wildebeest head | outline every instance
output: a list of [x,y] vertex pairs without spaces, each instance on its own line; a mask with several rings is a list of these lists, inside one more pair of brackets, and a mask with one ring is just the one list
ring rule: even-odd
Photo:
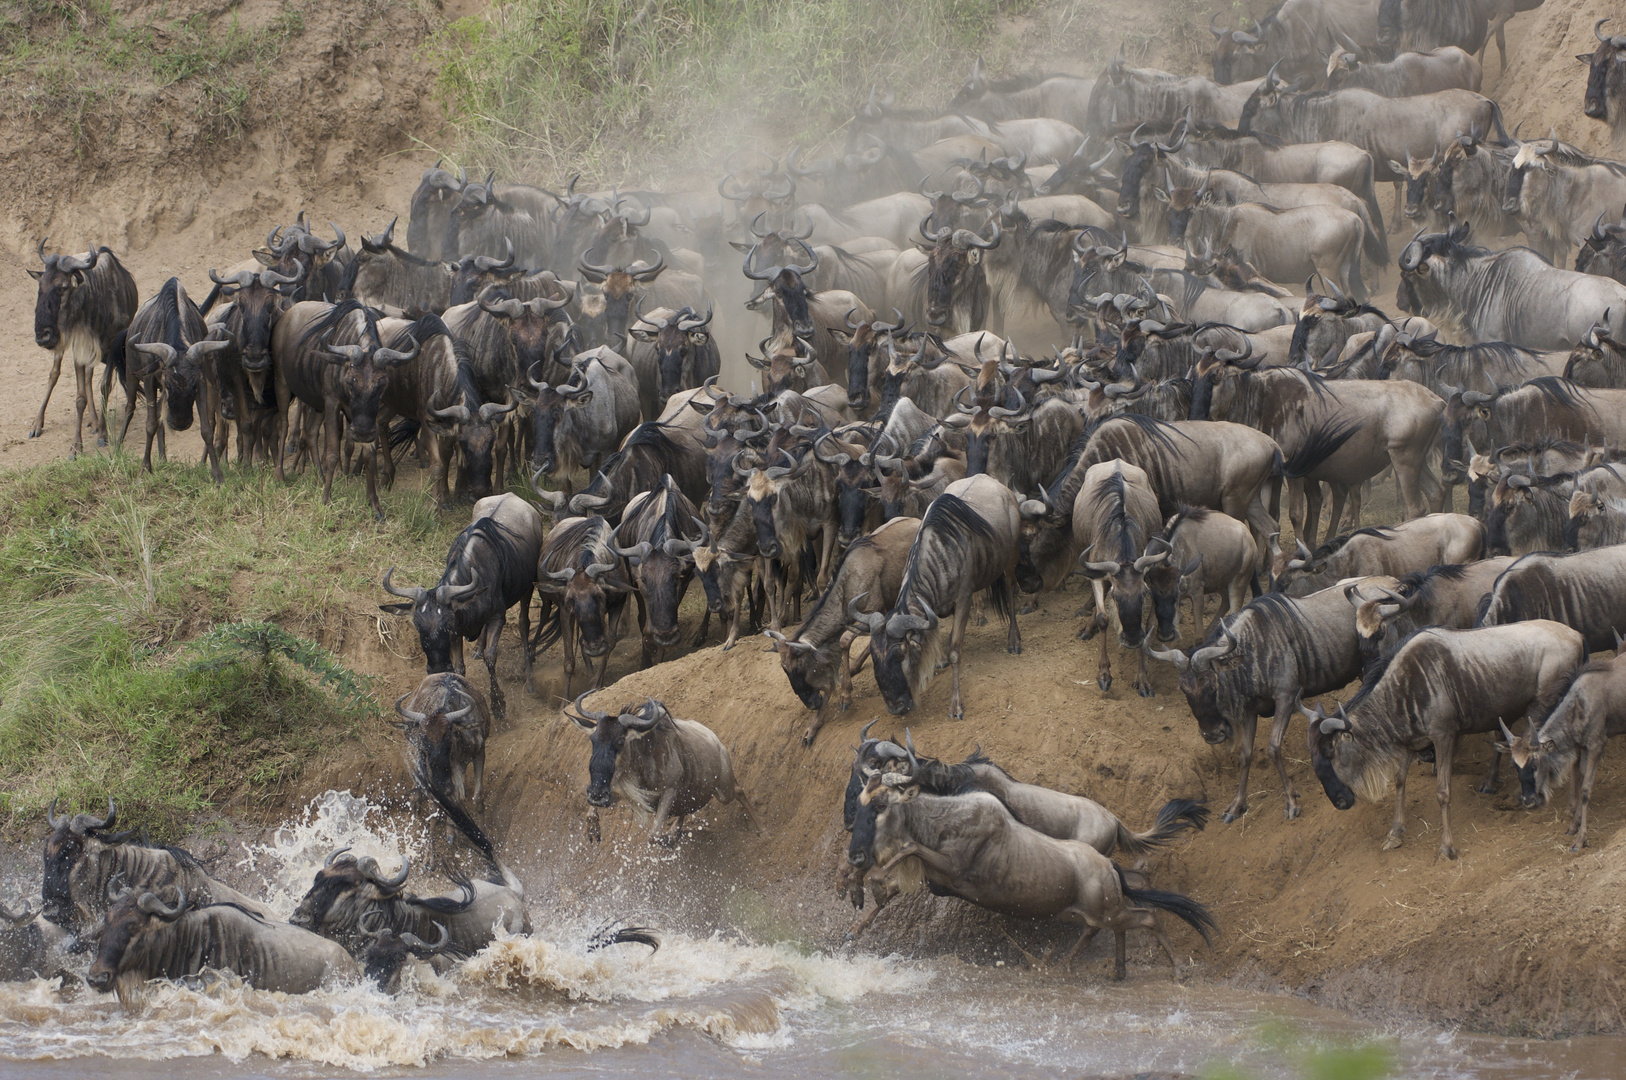
[[[454,766],[454,748],[461,744],[483,744],[486,717],[476,711],[476,701],[455,682],[442,683],[439,693],[409,693],[401,696],[393,706],[402,719],[389,721],[390,725],[403,733],[409,750],[409,762],[427,767],[428,775],[420,778],[443,790],[450,785],[456,797],[462,798],[462,770]],[[430,711],[422,712],[406,707],[409,698]]]
[[731,614],[735,598],[728,586],[729,580],[737,570],[748,567],[755,559],[754,554],[737,555],[712,543],[708,528],[707,541],[694,547],[692,553],[697,575],[702,584],[708,612],[714,615],[726,616]]
[[504,329],[518,371],[530,372],[539,365],[545,373],[548,363],[569,337],[570,327],[569,319],[563,310],[570,302],[570,297],[557,298],[539,297],[524,302],[513,298],[497,287],[489,287],[479,295],[478,303],[482,311],[498,320]]
[[1008,396],[1016,402],[1013,408],[1001,405],[980,404],[968,406],[956,396],[956,415],[944,418],[943,423],[962,432],[966,440],[966,476],[986,474],[992,450],[996,442],[1022,429],[1032,421],[1032,413],[1019,390],[1011,388]]
[[1470,222],[1461,222],[1444,232],[1425,234],[1421,229],[1402,250],[1398,262],[1401,274],[1397,292],[1397,306],[1409,314],[1420,315],[1440,302],[1443,294],[1436,278],[1435,260],[1449,261],[1476,251],[1465,246],[1471,231]]
[[1532,534],[1539,535],[1544,531],[1536,520],[1541,512],[1537,502],[1544,489],[1538,480],[1522,473],[1503,475],[1491,491],[1485,520],[1484,552],[1487,557],[1510,555],[1513,538],[1525,539]]
[[386,993],[394,993],[400,988],[400,978],[408,958],[427,960],[444,950],[450,942],[450,933],[444,923],[436,921],[433,925],[439,930],[439,940],[433,944],[425,942],[410,932],[396,933],[380,919],[381,913],[373,911],[362,918],[360,928],[368,941],[360,959],[364,977]]
[[370,443],[377,437],[377,419],[383,396],[388,387],[390,371],[414,360],[419,352],[419,341],[409,338],[409,349],[399,350],[384,347],[379,339],[375,322],[370,318],[360,344],[337,345],[325,342],[320,355],[327,363],[336,367],[340,406],[348,422],[348,431],[357,443]]
[[749,302],[747,306],[756,306],[765,301],[771,302],[797,337],[810,338],[816,330],[809,309],[815,293],[803,280],[817,271],[819,256],[802,240],[793,241],[805,253],[806,261],[798,264],[774,265],[761,270],[756,267],[757,248],[747,254],[742,268],[746,278],[763,283],[763,292],[756,298]]
[[1285,100],[1293,94],[1295,87],[1281,81],[1275,73],[1280,64],[1279,60],[1266,73],[1263,80],[1246,101],[1241,112],[1236,131],[1243,134],[1253,134],[1255,124],[1264,121],[1263,131],[1271,131]]
[[519,407],[518,401],[484,403],[473,409],[460,402],[444,408],[430,408],[430,416],[438,422],[451,425],[459,450],[457,489],[459,495],[477,500],[490,495],[495,450],[500,425],[505,417]]
[[1136,126],[1126,140],[1118,140],[1116,145],[1125,155],[1119,186],[1119,197],[1115,210],[1119,217],[1137,221],[1140,216],[1140,201],[1143,182],[1151,173],[1158,161],[1179,152],[1185,144],[1188,128],[1182,124],[1171,136],[1167,143],[1161,143],[1152,137],[1141,138],[1140,131],[1144,124]]
[[409,603],[381,605],[381,610],[392,614],[411,613],[426,660],[427,673],[432,674],[452,671],[452,647],[455,635],[459,633],[457,613],[458,601],[475,593],[481,585],[478,575],[471,572],[469,581],[460,585],[446,581],[431,589],[416,587],[401,588],[392,585],[393,565],[384,575],[382,587],[387,593],[404,598]]
[[172,905],[165,904],[162,898],[153,892],[125,889],[122,893],[109,897],[110,906],[101,929],[96,958],[86,975],[86,983],[94,990],[105,993],[114,989],[126,954],[136,939],[151,929],[155,929],[180,917],[188,907],[184,890],[176,889],[177,901]]
[[70,929],[77,924],[79,913],[72,900],[71,892],[74,869],[86,852],[87,842],[112,829],[117,821],[117,812],[113,800],[109,797],[107,814],[102,820],[82,813],[57,818],[54,813],[56,802],[52,802],[47,812],[47,820],[51,830],[43,845],[44,870],[42,888],[45,917],[59,926]]
[[662,703],[650,697],[641,707],[629,705],[617,713],[597,712],[586,708],[583,702],[591,690],[578,696],[573,705],[574,711],[566,711],[566,716],[589,733],[591,744],[587,798],[591,806],[600,808],[612,805],[614,796],[612,788],[617,759],[629,740],[646,737],[664,723],[669,730],[672,725],[670,713]]
[[[860,618],[870,634],[870,651],[876,679],[890,713],[901,716],[909,713],[915,706],[914,689],[934,669],[940,648],[939,617],[924,599],[903,597],[890,613],[869,613]],[[916,605],[921,610],[918,614],[913,609]]]
[[404,856],[398,873],[392,877],[383,874],[376,860],[369,856],[357,857],[347,853],[349,848],[339,848],[331,853],[317,872],[309,889],[289,917],[290,924],[344,943],[355,942],[359,936],[361,920],[367,912],[400,897],[411,871],[410,859]]
[[1369,661],[1386,653],[1397,643],[1399,635],[1395,622],[1396,618],[1410,609],[1418,598],[1415,584],[1407,585],[1399,592],[1381,587],[1376,598],[1364,595],[1357,583],[1344,587],[1343,593],[1355,611],[1355,624],[1358,644],[1363,658]]
[[507,209],[495,195],[494,172],[488,174],[484,182],[465,184],[447,216],[444,237],[442,243],[442,256],[449,261],[457,259],[461,254],[461,232],[467,226],[472,225],[489,214]]
[[869,381],[871,358],[874,350],[884,341],[889,341],[891,334],[903,327],[903,316],[897,308],[893,308],[894,322],[888,323],[877,320],[853,322],[855,308],[848,311],[845,317],[846,331],[833,328],[829,331],[837,342],[846,346],[848,353],[847,376],[847,402],[850,407],[861,410],[869,408],[871,395]]
[[1068,159],[1057,166],[1054,172],[1035,188],[1035,194],[1042,196],[1065,194],[1083,195],[1104,205],[1104,190],[1117,186],[1117,180],[1101,171],[1111,159],[1115,148],[1108,146],[1105,154],[1093,160],[1090,145],[1092,136],[1087,136]]
[[985,239],[978,230],[944,228],[930,231],[923,225],[921,233],[931,243],[926,266],[926,310],[928,323],[936,328],[947,325],[961,295],[974,289],[982,276],[981,264],[984,251],[998,246],[1001,240],[1001,228],[997,220],[989,220],[990,236]]
[[1182,567],[1174,561],[1172,548],[1163,538],[1156,538],[1147,545],[1147,553],[1140,562],[1157,555],[1155,561],[1149,562],[1142,571],[1147,589],[1150,594],[1157,630],[1158,640],[1165,642],[1174,641],[1178,635],[1177,626],[1178,606],[1183,584],[1200,570],[1203,557],[1200,551]]
[[[660,519],[638,533],[646,538],[627,548],[611,545],[616,554],[627,560],[639,593],[644,599],[648,632],[656,645],[665,648],[677,644],[680,632],[678,608],[694,572],[694,550],[704,545],[705,524],[688,513],[693,508],[678,490],[670,474],[666,474],[658,487],[644,497],[641,514],[660,514]],[[630,503],[622,526],[640,512]]]
[[1420,159],[1408,154],[1404,164],[1391,159],[1388,164],[1395,176],[1405,177],[1403,212],[1408,219],[1415,219],[1421,216],[1425,200],[1432,202],[1429,196],[1431,188],[1435,183],[1440,164],[1440,154],[1436,153]]
[[301,263],[297,271],[286,276],[268,268],[259,272],[243,271],[230,278],[222,278],[211,268],[209,278],[220,288],[220,296],[235,304],[240,320],[236,333],[242,367],[249,376],[262,382],[271,365],[270,342],[276,318],[293,303],[292,290],[304,277],[304,269]]
[[1179,685],[1199,726],[1199,731],[1205,742],[1215,745],[1226,743],[1237,735],[1237,730],[1220,699],[1221,691],[1219,669],[1232,667],[1244,658],[1237,651],[1238,641],[1227,625],[1222,621],[1210,631],[1207,640],[1188,655],[1180,650],[1148,650],[1151,657],[1175,664],[1179,674]]
[[747,362],[754,368],[762,372],[762,392],[767,395],[776,395],[787,390],[808,389],[816,372],[817,357],[807,339],[795,336],[787,331],[775,337],[762,339],[758,344],[763,356],[746,355]]
[[507,286],[528,273],[527,268],[515,266],[515,256],[512,241],[504,236],[505,256],[501,258],[483,255],[464,255],[450,264],[454,267],[448,306],[455,306],[474,301],[488,286]]
[[[1156,187],[1152,190],[1158,200],[1167,204],[1166,222],[1172,240],[1179,242],[1184,241],[1191,218],[1197,207],[1211,205],[1215,200],[1210,184],[1212,169],[1198,187],[1177,186],[1173,183],[1172,174],[1165,169],[1165,187]],[[1189,265],[1190,259],[1188,254],[1188,270],[1196,271]]]
[[623,267],[593,262],[590,249],[579,257],[577,267],[584,279],[602,286],[607,343],[613,348],[624,348],[634,308],[646,293],[645,286],[654,281],[665,269],[664,255],[657,250],[653,261],[640,260]]
[[84,257],[62,254],[45,255],[45,247],[49,236],[39,243],[38,254],[44,269],[27,271],[38,283],[35,311],[34,333],[36,344],[43,348],[55,350],[61,345],[62,336],[59,322],[63,304],[70,294],[84,285],[87,272],[96,266],[106,249],[91,245]]
[[725,163],[726,174],[718,183],[719,195],[736,205],[739,221],[755,222],[761,217],[769,228],[782,231],[791,226],[795,208],[796,183],[793,178],[780,171],[772,158],[764,155],[765,164],[758,162],[753,178],[747,178],[731,165],[733,154]]
[[412,195],[409,214],[408,244],[409,250],[421,253],[428,251],[430,239],[430,223],[436,209],[444,211],[458,202],[467,183],[466,171],[460,168],[455,176],[450,171],[442,169],[438,160],[435,166],[425,171],[418,187]]
[[[1577,251],[1575,262],[1575,271],[1620,280],[1626,277],[1626,224],[1604,224],[1601,211],[1590,232]],[[1607,333],[1606,323],[1597,327],[1581,344],[1585,344],[1600,331]],[[1618,351],[1619,343],[1613,343]]]
[[[538,580],[538,589],[557,595],[556,603],[570,611],[583,655],[596,659],[608,653],[612,646],[609,634],[609,606],[611,597],[627,595],[634,587],[621,576],[622,560],[614,552],[601,550],[591,543],[585,543],[573,554],[574,565],[566,569],[547,572],[547,581]],[[597,562],[597,555],[610,554],[610,559]]]
[[1215,26],[1216,13],[1211,13],[1209,28],[1216,40],[1212,63],[1215,82],[1226,85],[1256,77],[1264,72],[1259,61],[1264,54],[1264,44],[1258,34],[1246,32],[1240,29],[1222,30]]
[[1167,562],[1172,558],[1172,550],[1165,545],[1158,550],[1138,555],[1132,560],[1121,561],[1112,559],[1091,560],[1091,549],[1081,554],[1078,567],[1089,578],[1108,581],[1112,599],[1118,614],[1120,629],[1120,643],[1126,648],[1140,648],[1146,635],[1143,628],[1145,606],[1149,595],[1145,579],[1146,570]]
[[813,452],[817,459],[834,470],[838,529],[837,543],[844,549],[858,539],[865,531],[865,525],[875,493],[875,476],[870,466],[861,461],[867,450],[863,445],[841,441],[833,432],[824,431],[815,438]]
[[1530,169],[1548,170],[1547,156],[1560,147],[1555,133],[1546,140],[1533,140],[1520,143],[1512,160],[1505,187],[1501,210],[1506,214],[1515,215],[1520,212],[1523,188]]
[[1449,483],[1461,482],[1466,476],[1469,455],[1465,453],[1465,447],[1476,443],[1482,446],[1491,445],[1487,428],[1496,396],[1479,392],[1443,388],[1450,391],[1442,417],[1441,442],[1443,455],[1442,476]]
[[911,801],[920,793],[922,785],[917,778],[918,764],[910,747],[905,746],[903,760],[887,760],[867,776],[859,793],[849,841],[848,864],[856,869],[866,869],[874,865],[873,847],[881,817],[892,806]]
[[1351,736],[1349,720],[1342,704],[1330,715],[1315,706],[1307,705],[1300,701],[1297,709],[1309,719],[1307,742],[1313,769],[1329,800],[1338,810],[1350,810],[1356,803],[1356,792],[1341,778],[1338,766],[1342,764],[1345,775],[1354,775],[1360,771],[1355,762],[1357,749]]
[[[844,828],[853,832],[859,815],[860,799],[865,787],[872,778],[884,772],[896,772],[908,768],[909,750],[893,741],[869,737],[869,731],[879,720],[871,720],[860,732],[860,744],[855,749],[855,755],[843,801]],[[863,851],[867,861],[869,853],[869,841],[865,840]],[[913,775],[914,769],[909,767],[909,773]]]
[[[788,450],[780,449],[773,458],[784,463],[751,470],[746,479],[742,510],[751,514],[756,533],[758,553],[765,558],[776,559],[786,555],[777,533],[774,517],[776,507],[782,491],[791,481],[792,476],[805,467],[805,463],[797,460]],[[792,552],[790,557],[796,557],[800,553]],[[744,472],[736,463],[736,470]]]
[[1619,99],[1626,88],[1626,36],[1604,36],[1600,28],[1611,19],[1605,18],[1595,22],[1594,32],[1599,44],[1593,53],[1576,55],[1576,59],[1589,66],[1589,70],[1583,109],[1584,115],[1593,120],[1607,120],[1609,113],[1608,104],[1611,97]]
[[557,441],[558,427],[569,411],[588,408],[593,402],[595,392],[587,385],[585,369],[579,364],[572,368],[571,375],[567,382],[554,386],[537,378],[539,367],[533,367],[526,376],[537,396],[532,411],[533,438],[530,464],[542,475],[553,476],[558,469],[559,459]]
[[703,317],[686,306],[664,319],[654,319],[641,315],[630,329],[632,336],[654,346],[659,399],[664,400],[684,389],[684,374],[686,370],[692,374],[701,368],[698,357],[711,348],[710,324],[714,310],[709,306]]
[[267,237],[267,249],[253,251],[254,257],[264,266],[285,275],[302,272],[303,277],[294,294],[295,299],[313,300],[336,299],[325,286],[328,266],[336,256],[344,250],[346,243],[345,233],[336,224],[328,222],[335,235],[335,240],[325,241],[313,234],[305,221],[305,213],[301,211],[294,225],[274,228]]
[[[205,339],[191,344],[182,353],[166,343],[137,343],[133,349],[147,359],[145,366],[135,368],[132,373],[138,379],[157,374],[164,391],[167,424],[172,430],[183,431],[190,428],[194,415],[193,407],[203,382],[203,366],[209,355],[231,347],[230,341]],[[358,437],[367,438],[366,432],[358,432]]]

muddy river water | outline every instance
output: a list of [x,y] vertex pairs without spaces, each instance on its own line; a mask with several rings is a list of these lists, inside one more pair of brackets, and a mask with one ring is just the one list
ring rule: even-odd
[[[1626,1077],[1626,1039],[1592,1038],[1545,1042],[1483,1036],[1416,1024],[1372,1025],[1291,997],[1244,992],[1194,979],[1175,985],[1164,968],[1135,970],[1125,984],[1104,983],[1101,970],[1065,972],[967,965],[953,959],[822,952],[802,945],[754,943],[727,932],[701,937],[666,932],[659,952],[628,945],[590,953],[583,945],[595,927],[549,925],[531,937],[500,940],[444,978],[422,969],[405,992],[393,997],[362,987],[339,987],[300,997],[254,991],[229,978],[199,980],[195,985],[151,984],[132,1003],[46,980],[0,985],[0,1078],[49,1080],[116,1075],[133,1080],[239,1080],[250,1077],[416,1076],[484,1080],[512,1077],[1056,1077],[1117,1076],[1149,1071],[1195,1074],[1228,1063],[1255,1077],[1295,1077],[1305,1049],[1334,1042],[1380,1040],[1393,1052],[1402,1077],[1550,1079]],[[250,854],[272,904],[289,911],[340,833],[360,851],[390,859],[421,844],[421,837],[392,834],[353,801],[329,800]]]

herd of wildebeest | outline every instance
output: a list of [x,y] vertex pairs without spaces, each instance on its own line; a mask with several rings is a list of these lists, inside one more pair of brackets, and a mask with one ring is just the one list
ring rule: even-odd
[[[1492,737],[1488,792],[1510,754],[1529,808],[1571,783],[1575,849],[1586,845],[1587,803],[1607,737],[1626,728],[1626,659],[1593,660],[1626,620],[1626,168],[1550,137],[1520,140],[1480,90],[1480,54],[1514,8],[1494,0],[1287,0],[1251,31],[1217,29],[1213,80],[1132,67],[1121,52],[1095,80],[1064,75],[990,80],[980,62],[944,110],[903,110],[872,90],[836,151],[734,154],[713,190],[561,192],[433,167],[412,196],[404,248],[391,225],[353,249],[298,217],[194,303],[176,278],[139,307],[134,281],[108,248],[41,256],[35,340],[77,374],[76,453],[98,363],[106,368],[91,429],[106,442],[111,375],[124,383],[117,439],[144,401],[147,447],[197,420],[216,480],[234,425],[239,465],[364,474],[373,509],[399,458],[416,455],[437,502],[475,501],[435,583],[381,582],[415,626],[429,675],[396,705],[414,781],[490,865],[486,881],[456,877],[459,895],[420,898],[372,859],[334,851],[290,921],[210,877],[192,857],[115,831],[117,813],[50,816],[41,909],[7,910],[3,975],[45,970],[49,925],[97,955],[87,981],[101,990],[224,968],[265,989],[302,990],[360,972],[389,987],[411,957],[446,968],[503,932],[529,932],[523,889],[477,823],[489,726],[506,711],[495,660],[508,611],[517,605],[524,672],[557,644],[571,719],[590,735],[589,837],[616,796],[654,818],[651,840],[669,843],[715,797],[757,815],[718,737],[652,698],[600,711],[589,706],[634,603],[646,667],[683,642],[679,606],[695,578],[706,593],[695,648],[718,617],[730,649],[747,623],[765,634],[810,718],[798,733],[809,746],[867,663],[891,714],[910,714],[938,669],[952,670],[949,718],[959,719],[966,629],[993,609],[1019,653],[1019,621],[1079,573],[1089,582],[1081,639],[1100,638],[1098,686],[1112,686],[1110,637],[1135,655],[1135,690],[1150,697],[1149,660],[1171,664],[1206,742],[1236,746],[1241,774],[1225,822],[1244,814],[1258,717],[1272,717],[1268,748],[1290,820],[1300,808],[1281,748],[1293,715],[1304,713],[1314,774],[1339,810],[1397,791],[1386,849],[1402,843],[1406,776],[1418,758],[1436,769],[1442,856],[1454,857],[1449,788],[1460,736]],[[839,886],[869,921],[891,897],[920,885],[1010,915],[1060,920],[1116,933],[1119,977],[1127,928],[1150,928],[1173,959],[1157,910],[1211,933],[1207,910],[1113,863],[1205,826],[1205,807],[1176,798],[1138,835],[1093,800],[1018,782],[980,754],[950,765],[864,728],[844,803],[851,844]],[[744,297],[763,322],[753,386],[723,386],[714,329]],[[1584,115],[1615,118],[1626,38],[1603,37],[1600,21]],[[1412,221],[1391,311],[1369,301],[1390,256],[1377,183],[1396,184],[1390,227]],[[1395,523],[1359,529],[1363,496],[1394,476]],[[593,943],[656,942],[648,930],[611,926]],[[486,686],[465,679],[465,640],[486,665]],[[1279,541],[1283,487],[1294,547]],[[1311,703],[1360,679],[1348,701]]]

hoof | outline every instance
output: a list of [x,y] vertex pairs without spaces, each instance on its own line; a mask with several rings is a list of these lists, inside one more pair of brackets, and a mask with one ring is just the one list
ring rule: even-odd
[[1104,692],[1110,691],[1112,680],[1111,675],[1098,677],[1097,683],[1100,689]]
[[721,646],[721,651],[729,651],[734,647],[734,643],[727,643]]
[[1481,784],[1475,789],[1479,794],[1486,795],[1494,795],[1499,789],[1499,784]]
[[811,747],[816,737],[816,731],[809,729],[803,732],[801,739],[801,743],[804,748]]
[[1019,644],[1012,646],[1008,646],[1007,652],[1011,655],[1021,655],[1023,651],[1023,647]]
[[1451,860],[1456,860],[1458,856],[1454,846],[1442,845],[1439,850],[1439,856]]
[[951,721],[960,721],[964,719],[963,709],[959,711],[951,711],[948,715],[948,719]]
[[1295,803],[1287,806],[1284,812],[1285,820],[1291,821],[1297,819],[1300,815],[1302,809]]
[[1402,846],[1402,837],[1394,833],[1390,833],[1386,837],[1381,846],[1381,850],[1387,851],[1392,850],[1396,850]]
[[31,439],[39,437],[42,433],[43,429],[37,428],[29,431],[27,437]]
[[1578,854],[1587,846],[1584,839],[1572,845],[1568,852]]
[[1244,808],[1240,809],[1228,809],[1222,816],[1222,822],[1226,824],[1232,824],[1245,813],[1247,809]]
[[1155,696],[1155,689],[1149,684],[1137,685],[1137,693],[1144,698],[1150,698]]

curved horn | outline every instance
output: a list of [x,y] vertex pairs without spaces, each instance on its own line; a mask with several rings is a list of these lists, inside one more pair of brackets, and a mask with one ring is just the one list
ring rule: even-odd
[[403,703],[413,694],[410,692],[401,696],[394,705],[395,710],[409,722],[421,724],[426,722],[429,718],[428,714],[417,712],[404,708]]
[[147,914],[168,920],[172,920],[176,918],[185,910],[187,902],[184,889],[177,887],[177,903],[172,907],[166,906],[158,896],[151,892],[143,893],[137,901],[138,909]]
[[330,869],[337,858],[351,850],[349,844],[335,849],[331,852],[324,862],[323,869]]

